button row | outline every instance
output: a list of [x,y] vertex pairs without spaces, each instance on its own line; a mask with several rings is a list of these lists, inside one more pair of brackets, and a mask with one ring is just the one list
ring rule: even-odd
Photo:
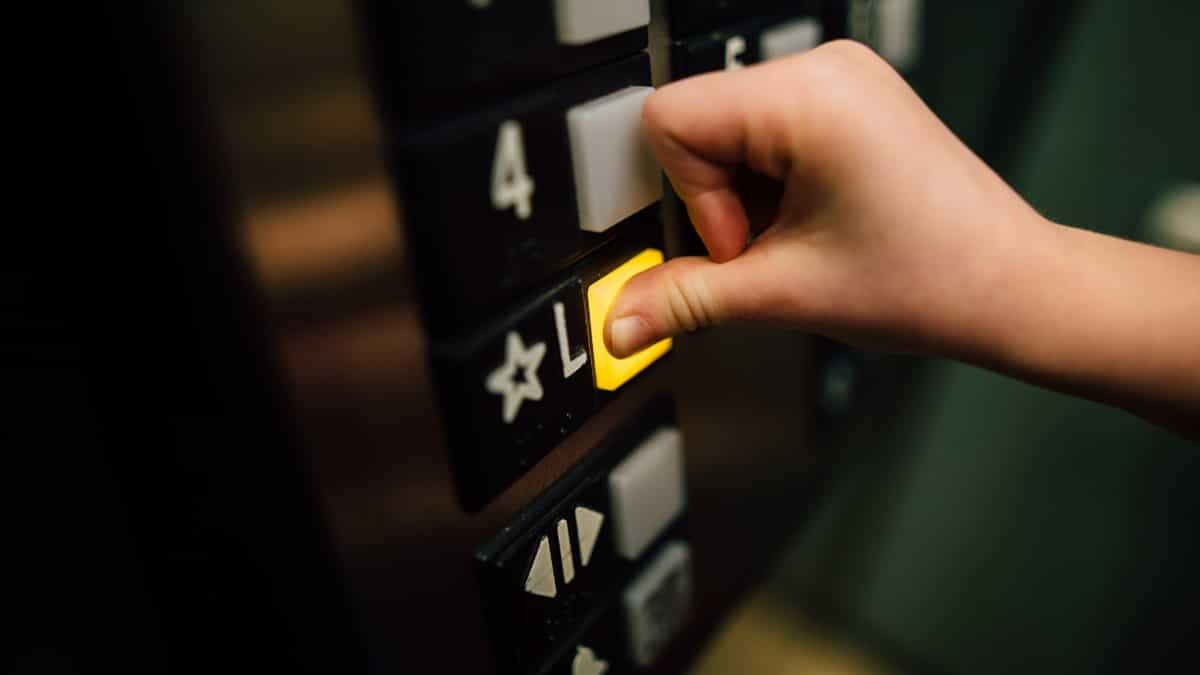
[[396,162],[405,200],[406,216],[429,330],[436,336],[460,334],[482,313],[535,287],[611,238],[610,228],[661,199],[663,181],[639,126],[641,103],[650,92],[648,58],[643,54],[575,77],[503,105],[484,110],[437,127],[406,135],[396,147]]
[[573,275],[468,339],[437,344],[432,348],[435,383],[460,499],[465,509],[475,511],[531,467],[595,412],[605,399],[598,392],[614,392],[668,352],[672,342],[666,339],[631,357],[620,360],[610,354],[603,340],[603,325],[607,312],[624,282],[635,273],[661,263],[664,256],[656,249],[648,249],[589,274],[585,302],[584,277]]
[[[592,658],[603,653],[603,660],[616,659],[647,666],[670,637],[680,629],[691,601],[687,546],[676,540],[685,503],[683,452],[679,431],[674,427],[663,399],[633,420],[550,489],[477,554],[484,604],[502,672],[515,674],[536,671],[548,658],[594,665]],[[625,630],[612,632],[625,646],[618,655],[615,640],[600,640],[589,627],[606,611],[614,622],[617,601]]]
[[364,0],[361,5],[370,50],[387,117],[401,123],[431,119],[472,109],[482,101],[491,100],[643,50],[647,44],[646,26],[650,20],[649,0],[455,0],[451,2],[409,2],[393,0]]

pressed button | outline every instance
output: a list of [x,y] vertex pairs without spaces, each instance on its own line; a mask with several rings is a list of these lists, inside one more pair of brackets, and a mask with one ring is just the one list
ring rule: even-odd
[[623,285],[636,274],[662,263],[664,259],[661,251],[654,249],[646,249],[626,261],[591,284],[587,291],[588,313],[594,363],[595,384],[598,389],[613,392],[664,355],[671,349],[672,339],[665,339],[627,358],[619,359],[609,352],[604,341],[604,324],[609,310]]
[[555,0],[555,16],[559,43],[570,45],[580,45],[648,25],[650,18],[649,0]]
[[658,165],[641,129],[641,110],[646,97],[653,92],[653,87],[630,87],[569,109],[567,117],[580,228],[592,232],[602,232],[662,198],[662,180]]
[[682,439],[678,428],[666,427],[658,430],[645,440],[609,474],[608,483],[616,550],[626,559],[636,559],[684,511],[686,500]]

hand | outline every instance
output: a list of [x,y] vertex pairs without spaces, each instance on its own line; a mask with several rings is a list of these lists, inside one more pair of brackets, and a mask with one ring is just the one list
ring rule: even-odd
[[[642,113],[648,139],[712,257],[678,258],[630,280],[610,312],[605,336],[613,353],[622,357],[667,336],[733,320],[774,322],[885,350],[928,351],[966,330],[990,298],[1003,293],[1009,259],[1050,226],[944,126],[887,63],[858,42],[837,41],[799,55],[737,71],[713,73],[670,84],[649,97]],[[750,232],[759,232],[747,247]]]
[[866,347],[958,358],[1066,391],[1113,403],[1194,434],[1200,421],[1200,258],[1058,225],[1040,216],[965,146],[933,114],[890,66],[863,45],[839,40],[789,58],[734,71],[699,76],[668,85],[646,99],[643,120],[647,137],[711,256],[677,258],[630,279],[609,312],[604,334],[611,352],[624,357],[664,337],[728,321],[770,322],[807,330]]

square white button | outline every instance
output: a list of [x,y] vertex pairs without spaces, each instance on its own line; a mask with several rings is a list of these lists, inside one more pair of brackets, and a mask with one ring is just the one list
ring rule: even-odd
[[664,427],[655,432],[609,474],[608,483],[613,519],[613,532],[617,551],[627,559],[636,559],[683,511],[686,504],[682,441],[679,429],[672,427]]
[[638,667],[645,668],[653,664],[657,657],[686,624],[691,612],[693,591],[690,548],[680,540],[667,543],[622,594],[622,603],[629,642],[630,658]]
[[820,43],[822,33],[821,24],[814,18],[804,18],[790,21],[777,25],[763,31],[760,38],[760,53],[763,60],[773,59],[790,54],[806,51],[815,47]]
[[650,20],[649,0],[555,0],[555,13],[558,39],[561,44],[572,45],[584,44],[643,26],[647,25]]
[[644,100],[653,91],[653,87],[630,87],[574,107],[566,113],[581,229],[593,232],[601,232],[662,198],[662,178],[658,167],[641,127],[641,111]]

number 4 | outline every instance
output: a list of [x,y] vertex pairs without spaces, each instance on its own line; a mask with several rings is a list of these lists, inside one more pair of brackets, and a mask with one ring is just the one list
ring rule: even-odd
[[532,216],[532,205],[531,198],[535,187],[533,179],[527,172],[521,127],[516,121],[507,120],[499,128],[492,174],[491,196],[493,207],[498,210],[513,208],[517,217],[523,221]]

